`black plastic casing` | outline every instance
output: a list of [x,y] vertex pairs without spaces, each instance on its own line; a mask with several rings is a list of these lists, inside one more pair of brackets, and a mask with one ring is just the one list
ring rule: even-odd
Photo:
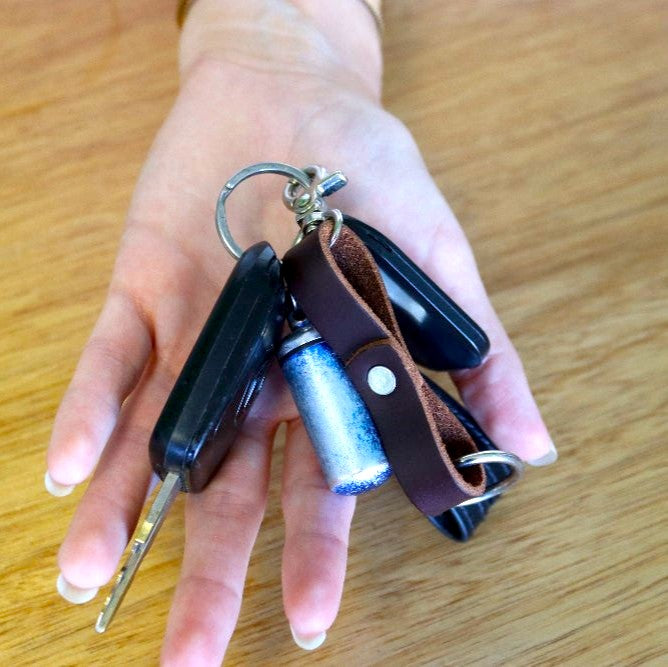
[[182,491],[201,492],[218,469],[234,441],[251,403],[261,388],[269,362],[280,337],[285,316],[286,294],[277,257],[269,244],[264,241],[251,247],[241,257],[222,291],[169,396],[152,434],[149,448],[151,464],[162,480],[168,472],[178,473],[182,481]]
[[440,371],[472,368],[481,364],[489,350],[489,340],[483,330],[386,236],[369,225],[348,216],[344,216],[344,223],[352,229],[366,245],[376,262],[389,296],[402,333],[411,355],[418,364],[431,369]]

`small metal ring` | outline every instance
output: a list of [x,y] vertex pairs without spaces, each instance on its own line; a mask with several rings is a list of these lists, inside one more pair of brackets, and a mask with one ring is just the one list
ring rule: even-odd
[[[285,185],[282,195],[282,200],[284,204],[288,209],[292,210],[297,214],[304,212],[317,203],[317,195],[309,189],[305,189],[301,183],[291,179]],[[297,193],[299,188],[301,188],[301,193]]]
[[463,507],[473,505],[488,500],[505,492],[519,481],[524,471],[524,465],[521,459],[514,454],[507,452],[496,450],[486,450],[463,456],[456,460],[455,464],[457,468],[462,468],[480,464],[498,463],[507,465],[512,468],[511,474],[505,479],[498,483],[488,487],[482,495],[468,499],[458,504],[457,507]]
[[[318,165],[307,165],[302,170],[305,175],[309,178],[309,188],[304,188],[303,184],[292,179],[287,183],[284,189],[282,198],[285,205],[297,213],[305,211],[310,207],[317,203],[318,195],[317,191],[310,189],[314,182],[325,177],[327,173],[323,167]],[[296,205],[297,200],[303,198],[305,199],[301,205]],[[303,192],[297,195],[299,187],[302,187]]]
[[216,210],[216,225],[219,237],[230,254],[238,260],[244,252],[234,239],[229,228],[225,207],[225,203],[230,194],[240,183],[254,175],[265,174],[276,174],[286,176],[294,180],[306,190],[311,186],[310,179],[304,171],[283,163],[273,162],[264,162],[255,164],[245,168],[236,173],[226,184],[219,194]]
[[343,225],[343,215],[339,209],[329,209],[325,215],[326,219],[329,215],[332,220],[333,226],[332,230],[332,234],[330,238],[329,247],[332,248],[337,241],[341,233]]
[[[327,211],[317,214],[317,218],[312,219],[311,222],[323,222],[330,219],[333,225],[332,234],[330,238],[329,247],[331,248],[337,241],[341,233],[343,225],[343,215],[339,209],[328,209]],[[299,231],[293,242],[293,247],[297,245],[303,240],[307,233],[304,229],[309,225],[304,225]]]

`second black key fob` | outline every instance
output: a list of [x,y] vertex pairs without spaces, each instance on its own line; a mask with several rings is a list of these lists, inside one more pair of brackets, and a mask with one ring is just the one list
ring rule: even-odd
[[428,368],[439,371],[472,368],[481,364],[489,349],[489,341],[484,331],[413,262],[396,245],[380,232],[367,224],[345,215],[344,223],[352,229],[366,245],[375,260],[393,306],[403,336],[412,356],[417,363]]
[[235,439],[249,406],[262,385],[267,367],[280,336],[285,315],[285,288],[281,276],[280,263],[269,243],[263,242],[250,247],[241,257],[223,289],[170,394],[152,434],[149,449],[153,468],[162,480],[169,471],[180,475],[183,491],[197,492],[202,490],[219,467]]

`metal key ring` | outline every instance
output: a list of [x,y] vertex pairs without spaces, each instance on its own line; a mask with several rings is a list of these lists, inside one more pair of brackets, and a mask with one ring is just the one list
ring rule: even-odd
[[524,464],[520,458],[514,454],[502,451],[485,450],[460,457],[455,462],[456,468],[463,468],[475,465],[482,464],[496,463],[508,465],[512,468],[511,474],[505,479],[487,488],[482,495],[468,499],[455,506],[462,507],[473,505],[485,501],[502,494],[517,483],[521,477],[524,471]]
[[230,254],[238,260],[243,254],[242,248],[237,244],[232,235],[229,226],[225,209],[225,202],[233,190],[243,181],[255,175],[264,174],[275,174],[287,176],[295,181],[307,191],[312,183],[308,174],[302,170],[283,163],[273,162],[263,162],[246,167],[235,174],[232,178],[227,181],[218,198],[216,210],[216,225],[219,237]]

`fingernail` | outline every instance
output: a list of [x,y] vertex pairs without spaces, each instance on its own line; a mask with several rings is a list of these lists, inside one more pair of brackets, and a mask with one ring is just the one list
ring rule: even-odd
[[67,582],[62,573],[60,573],[57,580],[57,590],[62,597],[69,602],[76,604],[82,604],[91,600],[96,596],[99,589],[97,588],[83,588],[77,587]]
[[48,492],[54,496],[59,497],[67,496],[72,492],[76,485],[64,485],[54,481],[51,477],[48,470],[45,475],[44,480],[45,487]]
[[550,447],[547,453],[540,457],[532,460],[527,461],[528,464],[536,467],[545,466],[554,463],[558,457],[558,453],[554,444],[550,441]]
[[295,629],[290,625],[291,632],[296,645],[303,649],[309,651],[316,649],[322,645],[326,638],[326,632],[322,632],[316,635],[301,635],[295,631]]

